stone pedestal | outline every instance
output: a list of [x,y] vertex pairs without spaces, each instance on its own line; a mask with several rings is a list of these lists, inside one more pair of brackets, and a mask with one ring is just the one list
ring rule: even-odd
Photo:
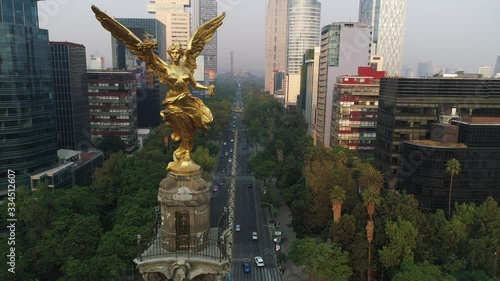
[[[134,260],[146,281],[188,281],[213,281],[224,280],[229,266],[225,246],[218,234],[218,228],[210,229],[210,179],[206,177],[198,165],[191,161],[182,161],[170,166],[170,173],[159,183],[158,198],[161,210],[161,220],[156,237],[150,239],[145,248],[138,252],[138,257]],[[138,245],[142,243],[142,238],[138,236]]]
[[202,178],[202,172],[201,170],[196,173],[188,174],[177,174],[171,171],[160,183],[158,194],[158,199],[161,209],[161,225],[159,231],[159,236],[163,238],[162,244],[165,250],[172,252],[179,250],[186,250],[197,251],[203,249],[206,245],[207,238],[210,225],[210,198],[211,194],[208,183]]

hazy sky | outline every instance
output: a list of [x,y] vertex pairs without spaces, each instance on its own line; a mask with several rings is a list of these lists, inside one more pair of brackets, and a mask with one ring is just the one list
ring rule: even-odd
[[[479,66],[488,65],[493,67],[497,57],[500,53],[500,0],[408,0],[404,49],[403,64],[415,70],[418,62],[434,61],[437,66],[445,66],[453,69],[460,68],[469,72],[477,72]],[[93,54],[104,56],[109,67],[111,63],[111,34],[102,28],[89,7],[93,4],[113,17],[155,18],[145,10],[148,0],[47,0],[39,2],[40,26],[49,30],[50,41],[66,41],[86,45],[87,57]],[[222,26],[218,30],[218,72],[225,72],[229,70],[230,50],[235,52],[234,66],[235,70],[248,70],[256,74],[264,74],[265,0],[218,0],[219,12],[226,11],[227,15]],[[322,0],[321,27],[336,21],[358,21],[359,0]]]

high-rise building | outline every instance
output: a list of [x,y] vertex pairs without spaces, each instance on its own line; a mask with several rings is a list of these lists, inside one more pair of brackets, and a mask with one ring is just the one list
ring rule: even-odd
[[86,63],[86,54],[84,45],[67,42],[50,42],[52,69],[52,82],[54,94],[57,140],[58,149],[82,150],[86,150],[91,147],[90,136],[89,110],[87,82],[86,77],[87,70]]
[[[133,72],[136,78],[137,94],[137,119],[138,127],[143,128],[156,128],[162,121],[158,112],[163,109],[161,104],[162,96],[166,93],[166,88],[155,78],[153,73],[148,73],[145,63],[129,51],[124,44],[112,37],[113,68],[121,70],[125,70]],[[137,37],[143,40],[157,40],[158,46],[155,52],[161,59],[166,60],[167,58],[165,31],[165,25],[157,19],[131,18],[116,18],[116,20],[132,31]]]
[[[190,0],[193,8],[192,21],[191,33],[195,32],[199,27],[201,25],[217,16],[217,4],[216,0]],[[209,85],[209,82],[215,80],[217,72],[217,32],[215,32],[211,41],[206,44],[203,50],[199,56],[203,56],[204,62],[204,81],[205,85]]]
[[185,11],[185,8],[190,6],[190,0],[156,0],[148,2],[147,6],[147,11],[152,14],[155,14],[157,19],[166,25],[166,44],[167,48],[175,42],[180,42],[186,48],[190,35],[190,13]]
[[90,113],[91,138],[94,140],[108,136],[118,136],[127,146],[127,151],[131,151],[135,149],[137,145],[137,116],[136,93],[136,78],[133,72],[125,71],[90,71],[87,73],[88,81],[88,90]]
[[307,133],[313,137],[314,144],[316,143],[315,136],[315,125],[317,102],[318,85],[319,67],[320,47],[315,47],[314,49],[310,49],[305,52],[304,59],[304,63],[302,77],[303,85],[301,85],[302,91],[300,96],[300,100],[303,105],[303,108],[298,107],[304,115],[307,126]]
[[[496,201],[500,200],[500,141],[500,117],[476,117],[472,116],[459,121],[453,120],[448,124],[433,124],[433,133],[430,140],[409,140],[402,143],[400,149],[400,159],[398,167],[398,189],[403,189],[417,198],[421,208],[425,210],[448,209],[448,200],[451,195],[451,207],[453,208],[455,202],[462,203],[472,203],[481,204],[488,196],[492,196]],[[453,178],[452,192],[450,195],[450,176],[446,169],[446,163],[453,158],[459,161],[462,171]]]
[[335,83],[338,76],[342,75],[357,74],[358,66],[370,66],[370,58],[371,28],[368,24],[348,22],[350,23],[341,22],[328,25],[322,28],[321,33],[321,52],[319,60],[319,74],[316,125],[316,142],[318,146],[331,147],[331,135],[333,99]]
[[402,62],[406,14],[407,0],[360,0],[359,13],[359,22],[370,24],[373,28],[373,32],[372,55],[384,55],[384,69],[389,76],[399,76],[402,66]]
[[306,50],[319,46],[320,30],[321,3],[316,0],[288,0],[288,28],[287,51],[287,76],[285,102],[285,106],[296,106],[297,97],[300,93],[301,71],[303,54]]
[[358,67],[358,75],[343,75],[338,77],[335,85],[335,89],[333,105],[332,140],[332,145],[340,145],[363,154],[373,156],[375,149],[377,114],[379,91],[379,80],[385,76],[385,71],[378,71],[374,70],[370,67]]
[[288,0],[270,0],[266,8],[266,21],[265,64],[265,90],[270,92],[271,95],[274,95],[275,88],[275,73],[282,73],[286,71],[287,57],[287,16]]
[[421,140],[430,139],[432,134],[437,133],[431,130],[432,123],[447,123],[451,120],[460,118],[500,116],[500,79],[454,78],[431,77],[433,78],[389,78],[381,79],[379,101],[377,125],[377,140],[374,163],[384,173],[386,182],[389,188],[395,188],[399,164],[400,146],[404,141]]
[[[149,40],[156,39],[158,46],[155,52],[162,60],[167,60],[167,48],[168,46],[166,42],[166,26],[160,21],[156,19],[138,18],[114,18],[119,22],[129,29],[139,38],[143,41],[146,34],[149,34]],[[114,69],[127,70],[135,69],[142,65],[138,60],[137,56],[131,54],[124,44],[117,40],[115,37],[111,36],[112,44],[112,64]]]
[[197,29],[201,23],[201,1],[203,0],[190,0],[190,6],[185,9],[189,14],[190,12],[190,31],[192,35]]
[[0,70],[0,171],[0,196],[7,194],[7,170],[15,171],[16,181],[16,186],[29,185],[29,175],[39,169],[50,166],[57,162],[56,128],[54,114],[52,83],[50,64],[50,51],[47,30],[39,29],[37,11],[37,1],[29,0],[18,0],[14,1],[0,1],[0,8]]
[[482,77],[485,78],[491,78],[492,76],[492,70],[491,66],[483,66],[479,67],[479,71],[478,69],[479,74],[482,74]]

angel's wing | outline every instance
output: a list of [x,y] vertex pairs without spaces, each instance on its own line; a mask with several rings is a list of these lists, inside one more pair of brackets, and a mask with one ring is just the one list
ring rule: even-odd
[[196,65],[196,59],[201,52],[204,48],[205,44],[211,41],[214,34],[218,27],[222,25],[222,21],[225,16],[225,11],[219,16],[214,18],[200,26],[196,32],[194,33],[189,42],[184,56],[184,65],[191,70],[193,74],[197,66]]
[[128,48],[132,54],[137,55],[139,59],[145,62],[151,70],[156,71],[154,72],[160,71],[157,66],[154,65],[155,60],[163,62],[157,55],[153,53],[153,56],[148,55],[148,50],[142,49],[138,47],[138,43],[144,43],[138,37],[127,28],[117,21],[102,11],[98,8],[92,4],[92,9],[95,14],[97,19],[106,30],[110,31],[111,34]]

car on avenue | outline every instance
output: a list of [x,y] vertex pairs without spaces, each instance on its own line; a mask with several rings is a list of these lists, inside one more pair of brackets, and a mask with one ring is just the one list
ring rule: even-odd
[[256,256],[255,258],[255,262],[257,267],[264,267],[265,265],[264,266],[264,261],[262,257],[260,256]]
[[252,240],[258,240],[258,237],[257,232],[252,232]]
[[243,262],[243,269],[245,273],[249,273],[251,270],[251,266],[249,262]]
[[241,228],[239,224],[238,223],[235,227],[235,231],[238,232],[242,231],[241,230]]

